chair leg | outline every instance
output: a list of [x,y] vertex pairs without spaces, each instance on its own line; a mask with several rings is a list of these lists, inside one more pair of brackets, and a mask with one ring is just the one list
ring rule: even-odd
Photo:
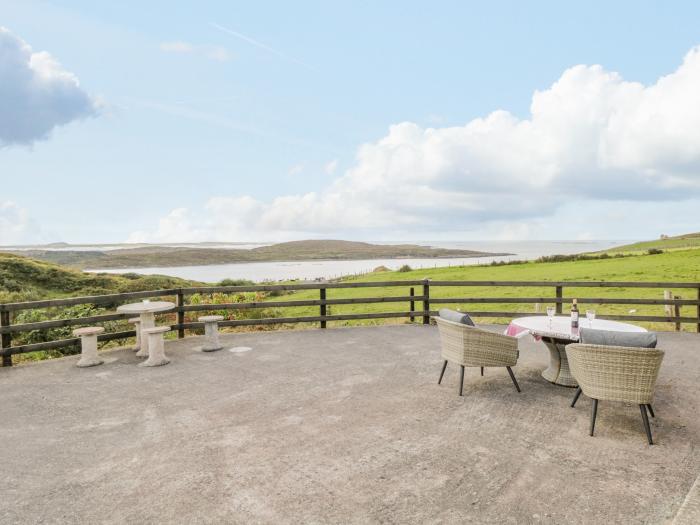
[[481,374],[481,376],[484,376],[484,367],[482,367],[480,368]]
[[459,392],[459,396],[463,396],[463,386],[464,382],[465,366],[461,364],[460,377]]
[[650,414],[652,418],[655,418],[655,415],[652,407],[651,404],[647,404],[646,406],[649,412],[649,416]]
[[575,395],[572,402],[570,406],[573,408],[574,408],[576,403],[580,396],[582,392],[582,391],[581,387],[578,387],[575,393]]
[[512,370],[510,366],[508,366],[506,367],[513,383],[518,393],[522,392],[521,391],[517,381]]
[[444,361],[440,375],[438,382],[438,385],[440,385],[444,375],[448,362],[449,361],[445,360]]
[[598,401],[597,399],[593,399],[591,413],[590,430],[589,435],[592,436],[594,435],[595,422],[597,413]]
[[642,417],[644,426],[648,441],[649,445],[653,445],[652,436],[649,422],[647,414],[646,407],[644,404],[640,404],[640,410]]

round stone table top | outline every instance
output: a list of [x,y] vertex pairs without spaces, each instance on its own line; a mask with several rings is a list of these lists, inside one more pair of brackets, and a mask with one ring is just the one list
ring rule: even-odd
[[117,307],[117,311],[121,313],[133,314],[152,313],[168,311],[175,308],[175,303],[166,301],[141,301],[141,302],[125,304]]

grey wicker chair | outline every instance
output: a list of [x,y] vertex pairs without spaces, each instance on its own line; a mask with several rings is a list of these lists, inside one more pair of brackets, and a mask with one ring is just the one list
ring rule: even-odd
[[647,348],[608,346],[574,343],[567,345],[566,350],[572,374],[579,384],[580,389],[571,405],[573,408],[581,391],[593,400],[589,434],[593,437],[599,400],[618,401],[638,404],[649,445],[653,444],[652,436],[647,411],[654,417],[651,405],[658,374],[664,354],[662,350]]
[[517,339],[512,337],[488,331],[460,323],[446,320],[439,317],[434,317],[440,333],[442,356],[444,361],[438,382],[440,385],[449,361],[460,366],[459,396],[463,396],[463,390],[465,367],[479,367],[483,377],[485,367],[505,367],[517,391],[521,391],[511,367],[516,365],[519,356]]

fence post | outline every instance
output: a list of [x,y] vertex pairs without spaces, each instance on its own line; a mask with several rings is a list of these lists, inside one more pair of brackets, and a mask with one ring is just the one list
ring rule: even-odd
[[[698,333],[700,333],[700,305],[699,303],[696,308],[697,308],[697,312],[696,317],[697,315],[697,326],[696,328]],[[700,288],[700,286],[697,290],[697,299],[700,304]]]
[[185,312],[180,308],[184,306],[184,293],[180,290],[176,294],[178,310],[177,314],[178,334],[178,338],[181,339],[185,337],[185,331],[182,326],[185,321]]
[[[664,304],[664,311],[665,315],[669,317],[673,317],[674,313],[673,305],[669,303],[670,304]],[[663,293],[664,299],[665,301],[669,301],[673,300],[673,294],[671,290],[664,290],[664,295]]]
[[[556,298],[558,299],[562,299],[563,297],[563,287],[561,286],[556,286]],[[560,301],[556,303],[555,308],[556,314],[562,314],[563,310],[563,305]]]
[[[681,306],[675,303],[674,308],[674,316],[676,319],[680,317],[681,311]],[[681,324],[678,320],[675,323],[675,331],[681,331]],[[679,296],[674,296],[674,300],[679,300],[683,297]]]
[[[409,308],[410,314],[414,314],[415,308],[415,303],[413,299],[410,300]],[[409,291],[409,294],[411,298],[413,298],[415,294],[415,290],[412,286]],[[409,322],[413,323],[414,321],[414,317],[415,316],[411,315],[409,317]]]
[[430,279],[426,278],[423,285],[423,297],[424,295],[423,303],[423,312],[424,310],[423,319],[423,324],[425,325],[429,324],[430,320],[430,287],[429,283]]
[[[326,297],[326,288],[321,287],[319,290],[320,290],[320,301],[321,299],[322,303],[320,306],[320,316],[325,318],[326,314],[326,303],[325,305]],[[327,328],[326,327],[326,321],[322,320],[319,326],[323,329]]]
[[[2,333],[0,347],[4,350],[11,347],[12,343],[12,337],[11,333]],[[0,314],[0,326],[6,327],[10,325],[10,312],[6,311],[2,311]],[[12,366],[12,356],[3,354],[2,359],[2,367]]]

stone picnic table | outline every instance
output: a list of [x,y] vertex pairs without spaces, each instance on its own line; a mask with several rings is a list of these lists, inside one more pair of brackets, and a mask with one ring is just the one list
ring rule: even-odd
[[117,308],[117,312],[140,316],[140,348],[136,355],[140,357],[149,357],[149,337],[145,335],[144,330],[155,327],[155,313],[170,311],[176,307],[175,303],[166,301],[152,301],[144,300],[144,301],[122,305]]

